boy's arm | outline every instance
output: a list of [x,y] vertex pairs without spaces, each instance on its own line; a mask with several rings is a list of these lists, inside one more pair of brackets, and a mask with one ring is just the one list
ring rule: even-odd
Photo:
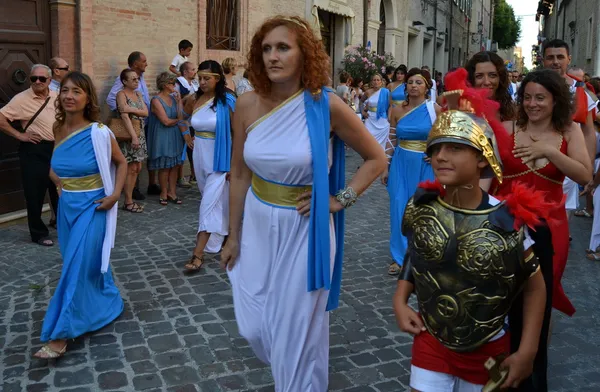
[[[523,380],[530,376],[533,370],[533,365],[538,349],[546,302],[546,286],[541,271],[539,267],[539,263],[535,262],[537,269],[526,282],[523,293],[523,329],[519,349],[505,360],[500,367],[504,368],[508,368],[508,377],[501,388],[517,387]],[[534,261],[537,261],[532,249],[527,249],[525,256],[525,265],[532,265]]]
[[181,76],[179,72],[174,65],[170,65],[169,70],[171,72],[177,75],[177,76]]

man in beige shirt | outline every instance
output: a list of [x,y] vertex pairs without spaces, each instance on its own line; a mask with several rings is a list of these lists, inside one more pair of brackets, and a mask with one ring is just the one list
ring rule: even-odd
[[[32,241],[43,246],[53,246],[53,241],[48,238],[49,232],[41,217],[45,195],[48,190],[52,207],[56,213],[58,198],[56,187],[49,179],[50,165],[54,144],[53,125],[55,121],[55,101],[58,93],[49,90],[51,79],[51,69],[43,64],[37,64],[32,67],[30,75],[31,87],[13,97],[11,101],[0,109],[0,130],[20,141],[19,154],[23,187],[27,209],[29,229]],[[10,125],[11,121],[20,121],[21,127],[26,132],[21,132]]]

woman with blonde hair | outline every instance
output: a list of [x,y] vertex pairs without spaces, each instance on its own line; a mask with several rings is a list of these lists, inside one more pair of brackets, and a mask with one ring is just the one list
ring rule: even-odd
[[163,72],[157,76],[156,82],[159,93],[151,99],[151,111],[148,128],[148,170],[159,170],[159,182],[161,191],[159,201],[160,205],[166,205],[170,202],[177,204],[183,204],[176,194],[176,188],[178,173],[178,167],[183,164],[183,152],[185,143],[192,149],[193,143],[188,128],[182,125],[182,107],[181,98],[176,89],[176,76],[168,72]]
[[47,343],[33,356],[44,359],[51,359],[61,357],[67,349],[67,341],[103,327],[115,320],[123,310],[123,301],[115,284],[109,266],[110,253],[114,244],[117,216],[117,205],[127,174],[127,163],[110,129],[98,122],[100,113],[96,91],[90,77],[80,72],[71,72],[61,81],[54,132],[56,143],[52,159],[50,176],[60,194],[57,218],[57,226],[63,265],[59,281],[44,318],[40,340]]
[[236,64],[235,59],[229,57],[222,61],[222,66],[225,77],[226,87],[234,93],[236,92],[236,85],[234,79],[233,79],[236,73]]
[[[348,105],[327,88],[329,60],[321,42],[314,34],[309,24],[301,18],[277,16],[264,22],[252,39],[248,59],[249,78],[256,91],[246,93],[237,100],[233,124],[233,149],[231,166],[229,236],[222,252],[222,263],[227,269],[232,286],[236,319],[240,333],[249,343],[257,357],[271,366],[276,391],[325,392],[328,384],[329,328],[328,310],[337,308],[340,289],[343,252],[343,209],[350,207],[385,168],[385,154]],[[344,142],[358,152],[366,161],[346,186],[344,179]]]
[[391,96],[390,92],[384,85],[384,77],[380,74],[374,74],[371,79],[370,87],[365,93],[366,101],[363,110],[363,118],[365,118],[365,126],[377,141],[383,150],[385,150],[389,141],[389,135],[390,125],[388,117],[391,104]]

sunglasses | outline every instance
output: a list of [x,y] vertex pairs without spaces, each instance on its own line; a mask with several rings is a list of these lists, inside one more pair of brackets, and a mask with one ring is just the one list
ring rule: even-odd
[[65,66],[67,67],[57,67],[56,69],[65,71],[69,71],[69,66]]
[[48,79],[47,77],[43,76],[30,76],[30,79],[31,83],[35,83],[39,80],[42,83],[46,83]]

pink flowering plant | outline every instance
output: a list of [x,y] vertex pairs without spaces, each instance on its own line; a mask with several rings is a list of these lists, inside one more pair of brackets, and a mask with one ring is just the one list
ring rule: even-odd
[[381,55],[373,51],[368,51],[363,45],[348,47],[342,60],[342,68],[339,73],[344,71],[350,74],[353,79],[361,78],[364,82],[368,82],[374,74],[379,73],[384,75],[386,66],[395,66],[395,61],[392,55],[388,53]]

